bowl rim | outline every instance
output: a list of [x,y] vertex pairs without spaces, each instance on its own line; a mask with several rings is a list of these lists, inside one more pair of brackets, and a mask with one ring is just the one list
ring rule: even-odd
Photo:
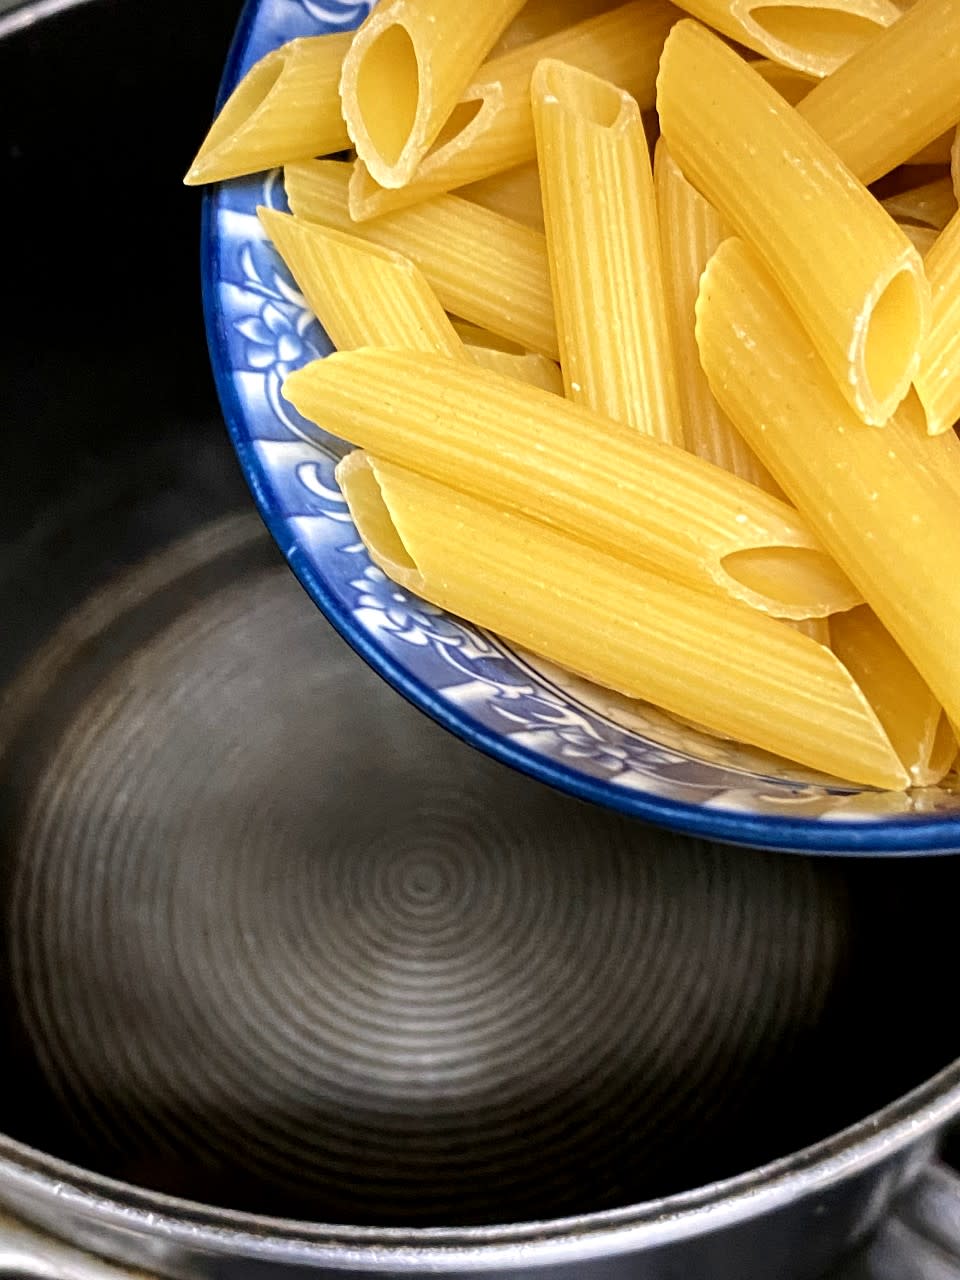
[[[251,445],[237,386],[230,369],[224,330],[218,319],[216,186],[204,190],[201,221],[201,280],[204,320],[213,375],[227,428],[245,478],[263,520],[304,589],[332,625],[357,654],[409,702],[471,746],[533,778],[581,799],[686,835],[738,845],[788,852],[866,856],[884,852],[912,855],[960,853],[960,813],[827,820],[714,809],[593,778],[490,731],[402,667],[344,609],[309,560]],[[217,97],[217,111],[236,82],[261,1],[246,0],[229,50]]]

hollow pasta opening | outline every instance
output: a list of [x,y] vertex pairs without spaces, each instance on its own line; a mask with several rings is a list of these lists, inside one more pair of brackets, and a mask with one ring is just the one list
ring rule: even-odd
[[747,548],[733,552],[723,558],[722,568],[732,581],[770,602],[771,612],[777,613],[775,606],[781,606],[789,615],[799,609],[810,616],[822,616],[832,611],[847,596],[847,604],[851,603],[852,588],[840,569],[826,552],[810,548],[781,546]]
[[[912,272],[904,269],[892,278],[876,303],[868,319],[863,349],[863,370],[871,399],[881,405],[902,393],[905,368],[904,354],[916,351],[922,320],[921,304],[916,280]],[[891,404],[890,411],[896,406]]]
[[416,118],[420,94],[420,71],[416,50],[410,35],[402,25],[393,23],[377,36],[364,53],[358,68],[356,89],[357,103],[370,144],[387,166],[396,164],[408,140]]
[[337,467],[336,476],[356,526],[377,564],[388,568],[394,580],[417,572],[417,567],[406,547],[385,500],[379,481],[369,459],[359,450],[343,459]]
[[882,30],[881,26],[868,18],[834,8],[784,5],[764,5],[753,9],[750,14],[752,21],[773,40],[795,48],[813,56],[833,61],[844,59],[855,49]]
[[431,156],[454,140],[459,135],[474,121],[484,104],[484,99],[480,97],[457,104],[444,124],[427,154]]
[[553,95],[565,109],[600,128],[612,128],[620,119],[624,104],[624,96],[614,85],[565,64],[551,63],[544,70],[544,85],[546,92]]

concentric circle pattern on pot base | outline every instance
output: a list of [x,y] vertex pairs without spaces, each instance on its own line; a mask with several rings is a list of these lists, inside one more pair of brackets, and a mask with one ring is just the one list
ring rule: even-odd
[[844,898],[824,865],[684,842],[565,798],[469,750],[404,703],[341,643],[276,558],[252,515],[211,526],[95,595],[48,643],[6,700],[2,780],[18,801],[8,919],[12,998],[74,1159],[124,1180],[216,1204],[320,1221],[418,1225],[520,1221],[622,1205],[742,1169],[790,1149],[792,1115],[782,1107],[843,964]]

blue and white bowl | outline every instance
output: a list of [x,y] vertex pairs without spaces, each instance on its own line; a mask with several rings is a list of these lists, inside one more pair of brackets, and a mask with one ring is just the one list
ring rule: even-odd
[[[489,754],[578,796],[692,834],[763,847],[840,853],[960,851],[960,782],[901,796],[846,786],[777,758],[704,734],[646,706],[594,688],[411,596],[388,581],[365,553],[334,480],[334,465],[345,449],[341,441],[302,419],[280,395],[287,373],[332,349],[258,222],[256,205],[286,208],[279,172],[220,185],[206,196],[203,223],[203,277],[206,319],[214,371],[229,431],[261,514],[307,592],[352,646],[393,686],[450,730]],[[295,36],[356,27],[370,6],[345,0],[248,0],[227,65],[220,100],[258,58]]]

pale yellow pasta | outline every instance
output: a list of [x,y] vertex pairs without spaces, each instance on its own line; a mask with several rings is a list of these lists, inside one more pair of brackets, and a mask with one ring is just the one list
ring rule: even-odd
[[871,194],[851,177],[827,145],[772,88],[716,36],[690,19],[676,25],[666,41],[658,83],[658,104],[662,133],[683,173],[717,209],[725,221],[756,248],[788,298],[840,388],[863,420],[876,425],[885,422],[907,391],[917,368],[929,321],[930,295],[919,253]]
[[551,276],[565,390],[570,399],[660,440],[682,446],[683,432],[677,377],[664,299],[658,227],[649,152],[640,112],[635,100],[609,82],[561,62],[546,59],[536,67],[531,88]]
[[912,416],[894,415],[882,431],[863,426],[844,400],[785,299],[759,259],[742,240],[729,239],[720,246],[704,274],[698,305],[698,340],[704,369],[721,404],[864,596],[954,721],[960,720],[960,595],[944,567],[960,564],[960,522],[957,518],[959,483],[944,476],[945,453],[919,431]]
[[514,377],[559,395],[563,395],[563,380],[558,364],[539,354],[524,350],[520,345],[484,329],[458,319],[453,319],[453,327],[464,344],[468,355],[476,364],[507,376]]
[[933,750],[931,754],[930,767],[931,771],[942,779],[955,770],[960,762],[960,749],[958,749],[958,738],[954,727],[943,713],[939,722]]
[[618,0],[527,0],[518,14],[505,31],[491,51],[491,59],[499,56],[523,45],[530,44],[558,31],[616,7]]
[[400,187],[409,181],[419,163],[437,139],[465,89],[506,27],[521,9],[524,0],[484,0],[480,3],[451,4],[449,0],[380,0],[360,27],[343,62],[340,90],[343,116],[354,146],[374,179],[383,186]]
[[926,415],[927,430],[933,435],[948,431],[960,417],[960,213],[956,213],[926,256],[925,266],[932,290],[932,325],[925,345],[921,364],[915,379],[915,386]]
[[338,85],[342,63],[353,35],[348,32],[296,39],[271,52],[254,65],[235,88],[214,121],[185,178],[186,185],[196,185],[237,177],[282,165],[288,161],[336,152],[348,146],[349,139],[341,115]]
[[920,254],[924,258],[938,238],[939,233],[932,228],[898,220],[898,223],[911,242]]
[[949,164],[954,131],[951,129],[938,137],[904,160],[903,164],[910,166],[936,166]]
[[810,534],[803,519],[785,503],[681,449],[661,443],[546,392],[448,358],[383,350],[331,355],[289,375],[283,393],[305,417],[381,457],[553,525],[596,547],[712,592],[726,594],[765,611],[788,617],[823,616],[858,602],[860,597]]
[[957,201],[950,178],[944,177],[898,193],[883,199],[883,206],[891,216],[899,222],[907,221],[942,230],[957,211]]
[[706,24],[743,45],[784,65],[817,77],[828,76],[900,17],[900,9],[890,0],[678,0],[679,6]]
[[814,640],[818,643],[830,647],[830,618],[811,618],[800,620],[793,620],[786,623],[802,634]]
[[772,478],[717,404],[701,368],[695,337],[695,307],[700,278],[712,254],[723,238],[721,220],[715,209],[685,180],[662,137],[656,147],[654,172],[662,252],[664,288],[676,362],[685,446],[701,457],[775,494],[780,492]]
[[347,206],[348,166],[332,160],[288,165],[284,177],[290,208],[300,217],[349,231],[407,256],[418,265],[445,308],[454,314],[519,343],[523,347],[555,359],[559,353],[544,235],[457,196],[442,196],[418,206],[361,224],[352,223]]
[[342,232],[314,225],[272,209],[259,208],[258,216],[304,295],[308,305],[338,349],[347,350],[370,345],[407,347],[419,351],[434,351],[464,359],[465,353],[461,340],[419,270],[403,256]]
[[470,358],[478,365],[497,373],[562,396],[564,390],[561,372],[557,364],[536,353],[517,353],[500,350],[494,347],[466,343],[466,350]]
[[457,189],[457,195],[540,231],[544,230],[543,207],[538,166],[535,160]]
[[960,0],[917,0],[916,4],[803,99],[798,109],[855,175],[864,183],[871,183],[919,151],[960,120]]
[[913,786],[933,785],[940,781],[948,770],[956,753],[956,744],[939,702],[899,646],[867,604],[853,610],[833,615],[829,624],[831,644],[834,652],[853,677],[875,711],[893,747],[908,773]]
[[909,781],[871,707],[830,650],[784,625],[733,602],[685,587],[581,544],[541,524],[467,496],[414,473],[358,453],[339,463],[337,477],[359,532],[377,565],[398,585],[584,677],[630,697],[641,698],[720,733],[865,785],[902,789]]
[[751,63],[752,68],[787,101],[794,106],[810,92],[816,82],[811,76],[797,70],[768,59],[763,59]]
[[950,166],[951,178],[955,196],[960,202],[960,125],[954,132],[950,150]]
[[525,163],[535,156],[535,142],[530,100],[530,82],[536,63],[547,57],[571,63],[610,81],[634,95],[643,110],[653,106],[658,61],[665,36],[679,12],[665,0],[634,0],[488,62],[465,92],[449,120],[441,140],[403,190],[389,190],[378,184],[361,160],[356,164],[351,190],[350,211],[355,220],[365,220],[395,208],[404,207]]

